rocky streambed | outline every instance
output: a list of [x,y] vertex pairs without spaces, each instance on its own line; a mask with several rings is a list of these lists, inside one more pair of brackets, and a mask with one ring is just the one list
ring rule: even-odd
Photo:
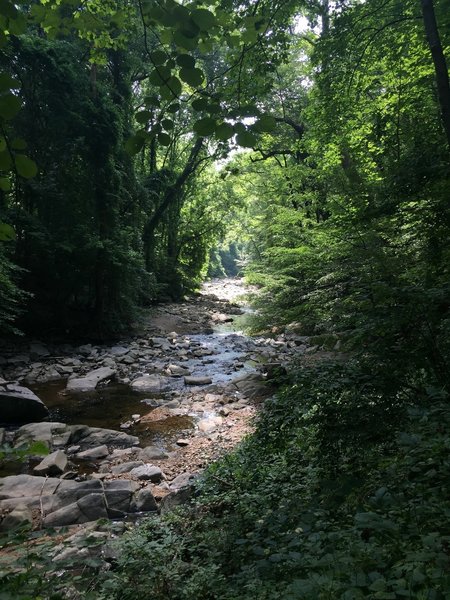
[[[246,319],[246,308],[235,301],[244,291],[241,281],[218,280],[204,285],[203,293],[187,301],[158,307],[148,316],[138,335],[109,344],[48,344],[37,340],[12,346],[4,344],[0,350],[0,443],[7,455],[0,467],[0,529],[7,530],[28,520],[37,528],[77,525],[103,519],[123,519],[133,515],[166,510],[189,499],[199,472],[209,463],[231,449],[251,428],[251,419],[261,399],[273,394],[272,375],[283,371],[295,357],[312,351],[306,338],[289,331],[276,335],[251,337],[241,332],[241,323]],[[29,449],[24,459],[7,461],[8,453],[22,448]],[[35,455],[36,443],[47,447],[48,455],[43,458]]]

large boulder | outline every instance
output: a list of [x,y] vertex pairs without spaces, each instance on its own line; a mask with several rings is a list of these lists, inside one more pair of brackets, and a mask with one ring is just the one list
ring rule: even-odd
[[138,482],[127,480],[102,481],[95,479],[80,482],[23,475],[0,478],[0,514],[12,511],[21,506],[21,514],[11,514],[11,518],[6,517],[0,524],[0,528],[7,529],[20,519],[27,520],[30,511],[39,511],[43,526],[63,526],[87,522],[103,518],[118,518],[137,511],[152,511],[156,509],[155,501],[150,490],[143,493]]
[[94,391],[99,383],[114,378],[116,373],[116,371],[108,367],[101,367],[86,374],[84,377],[69,379],[67,383],[66,390],[72,393],[78,393]]
[[34,421],[39,421],[48,417],[49,412],[47,408],[41,400],[30,389],[14,384],[7,383],[0,386],[0,422],[19,423],[23,422],[28,423]]

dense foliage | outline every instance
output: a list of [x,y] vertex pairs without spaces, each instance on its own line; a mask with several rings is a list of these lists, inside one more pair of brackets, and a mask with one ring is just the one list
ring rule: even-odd
[[[281,394],[265,403],[255,433],[240,449],[209,469],[194,506],[180,513],[149,521],[125,539],[111,574],[70,582],[95,598],[214,599],[389,599],[446,600],[450,589],[448,514],[450,343],[450,89],[447,64],[450,45],[449,0],[292,1],[114,2],[60,0],[0,3],[0,108],[0,329],[50,327],[57,333],[85,330],[99,334],[130,325],[138,307],[160,298],[179,298],[206,276],[245,271],[250,282],[257,284],[258,328],[288,328],[308,335],[317,348],[343,353],[344,360],[297,368]],[[34,562],[28,571],[4,575],[2,596],[64,597],[69,585],[60,578],[56,586]]]

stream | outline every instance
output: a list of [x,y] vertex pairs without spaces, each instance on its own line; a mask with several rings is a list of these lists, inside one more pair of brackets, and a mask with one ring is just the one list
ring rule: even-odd
[[[276,391],[270,380],[271,370],[282,371],[293,361],[309,351],[307,339],[291,331],[255,337],[244,332],[252,312],[241,299],[245,289],[242,280],[223,279],[205,283],[200,294],[179,303],[162,305],[149,312],[134,335],[108,344],[54,344],[37,340],[23,341],[17,346],[0,345],[0,394],[16,384],[34,392],[49,410],[46,420],[21,426],[8,423],[2,430],[0,405],[0,446],[20,448],[41,440],[47,445],[50,455],[42,459],[33,455],[22,461],[6,460],[0,466],[0,528],[8,528],[13,521],[15,507],[24,505],[30,513],[19,512],[17,519],[29,519],[38,527],[53,527],[156,510],[185,500],[182,491],[208,464],[232,450],[252,429],[252,420],[261,401]],[[35,524],[37,507],[40,521]]]

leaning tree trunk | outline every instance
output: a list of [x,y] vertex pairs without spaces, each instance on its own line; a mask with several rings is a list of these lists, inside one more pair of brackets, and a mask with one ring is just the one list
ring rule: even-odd
[[450,151],[450,87],[448,70],[438,29],[434,7],[433,0],[420,0],[426,36],[433,60],[436,78],[438,97],[440,106],[442,121],[446,136],[449,149]]

